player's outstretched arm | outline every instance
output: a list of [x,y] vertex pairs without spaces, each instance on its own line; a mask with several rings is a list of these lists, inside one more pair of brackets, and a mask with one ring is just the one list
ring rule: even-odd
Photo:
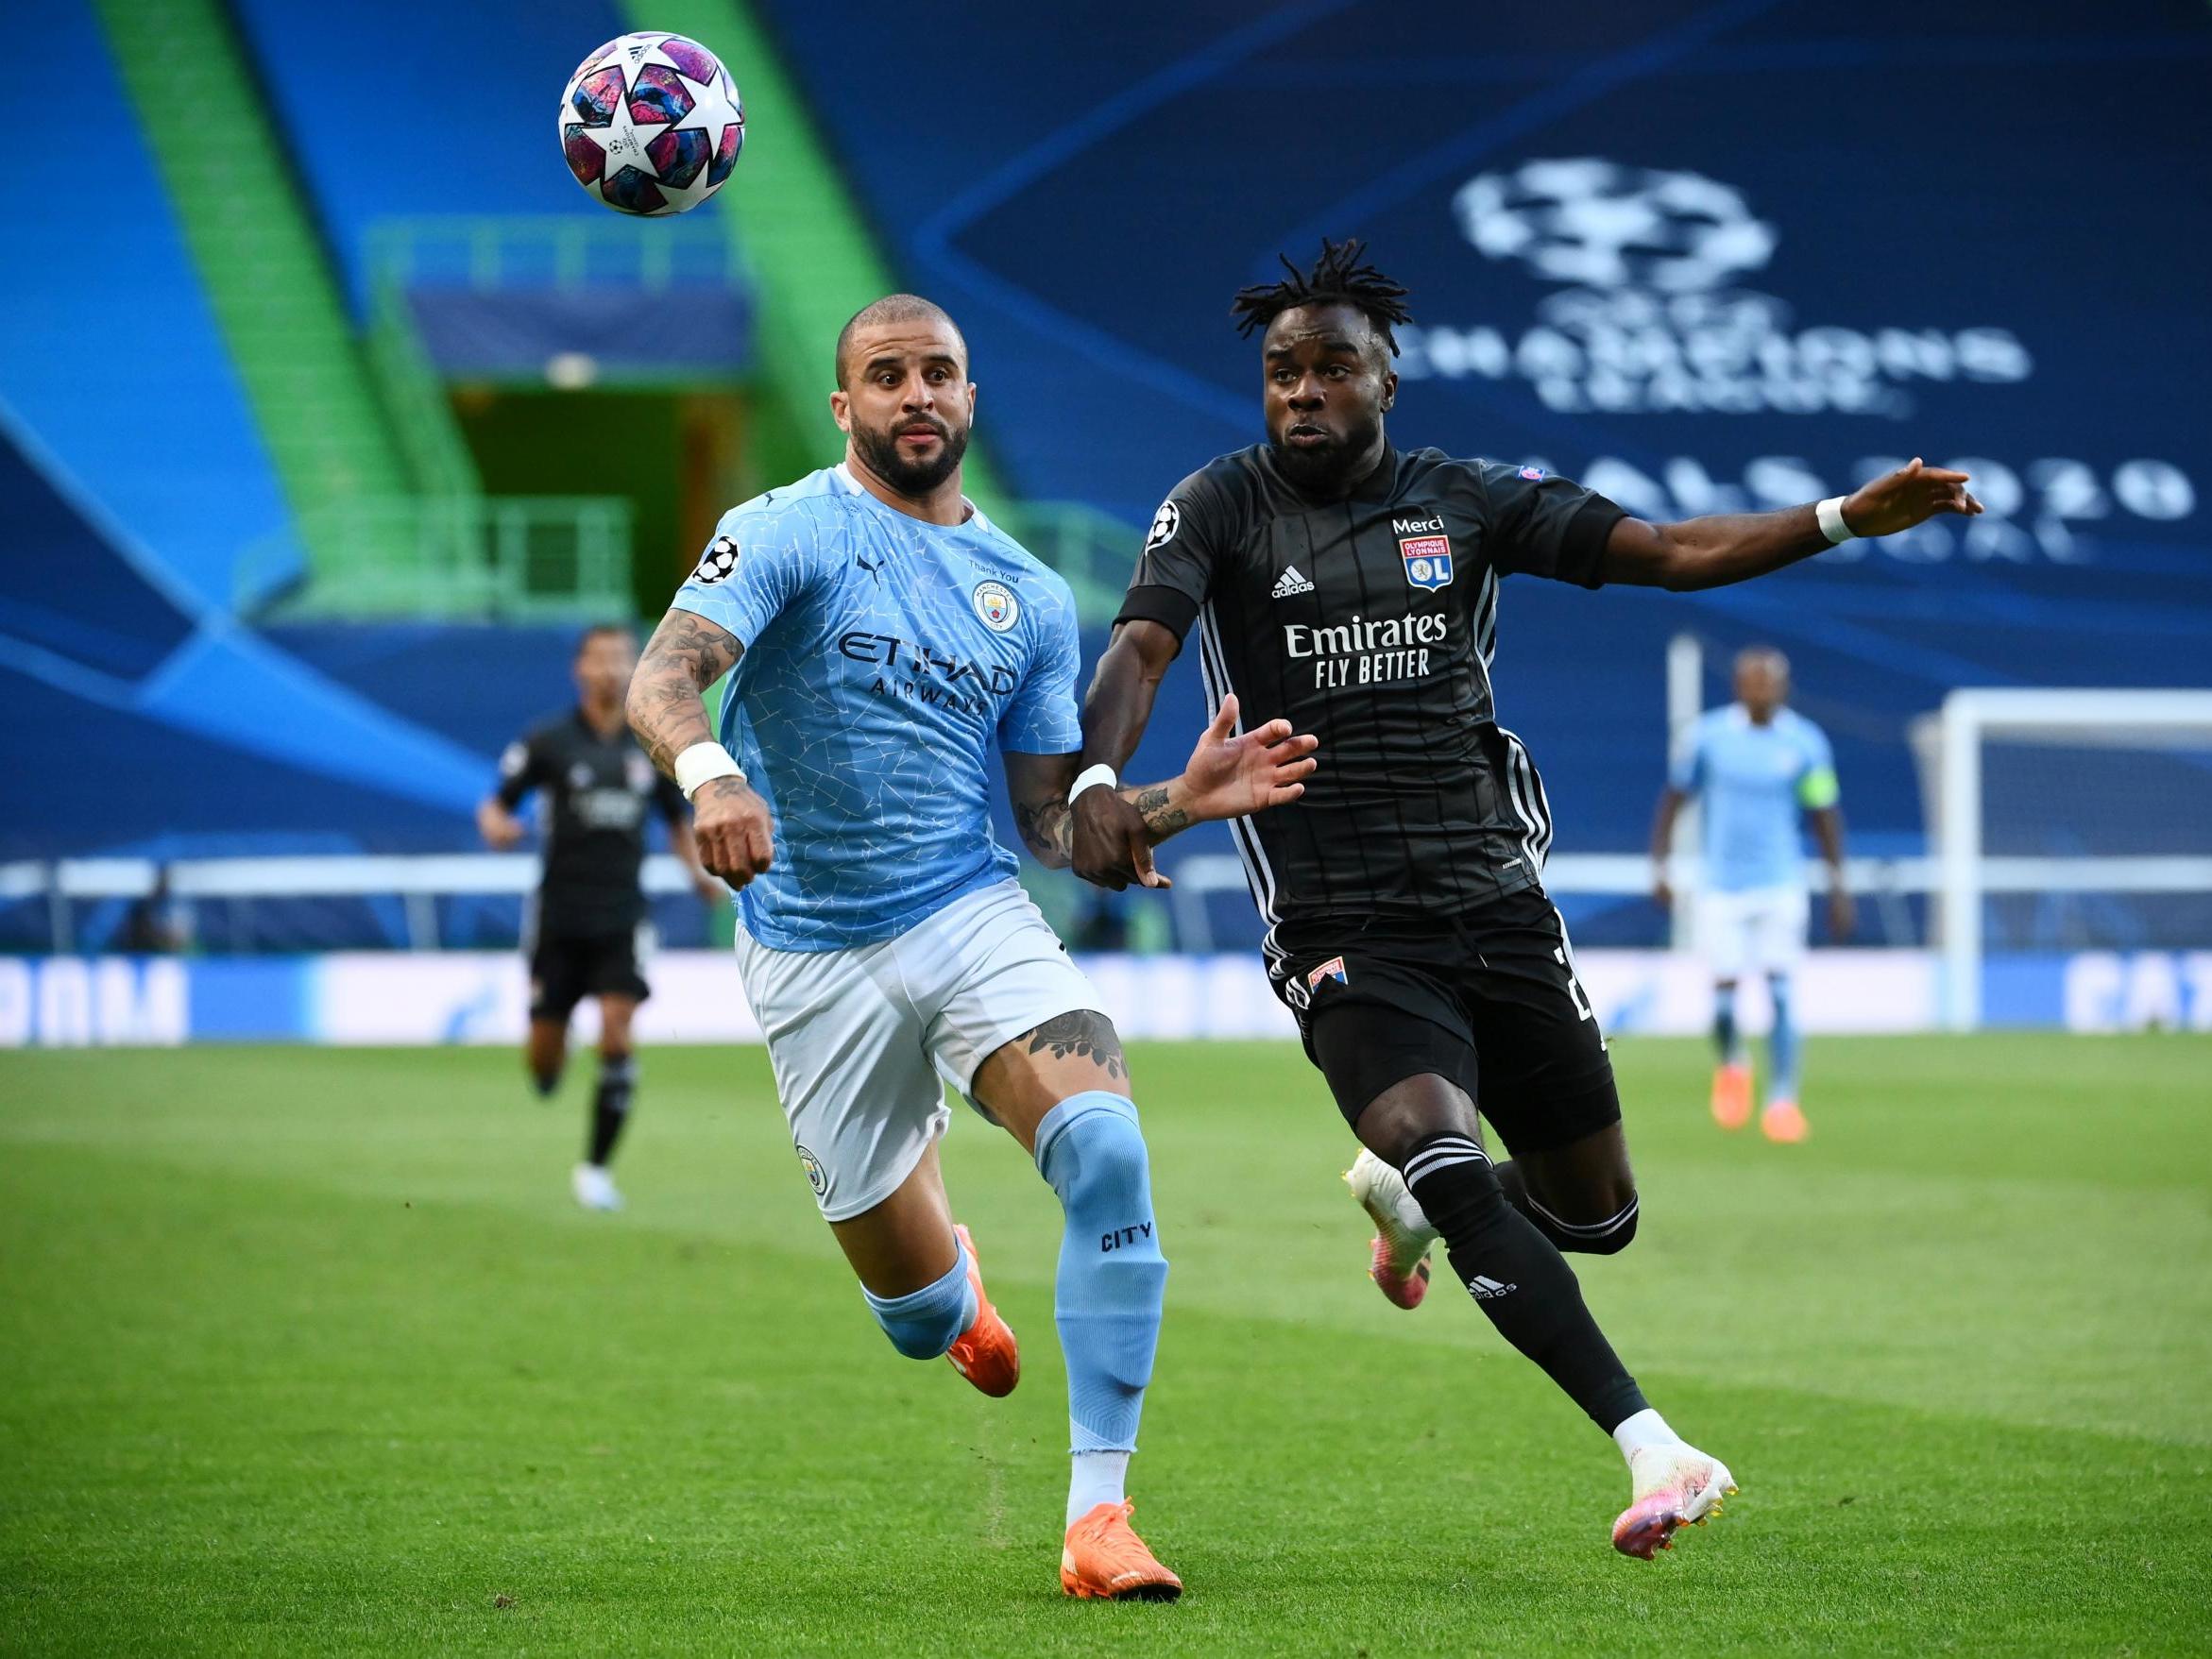
[[[1132,875],[1142,886],[1165,888],[1172,884],[1152,865],[1151,847],[1198,822],[1247,815],[1299,799],[1304,791],[1304,780],[1315,769],[1316,736],[1294,734],[1290,721],[1279,719],[1242,735],[1234,734],[1237,702],[1231,695],[1201,736],[1183,773],[1163,783],[1110,790],[1100,785],[1078,799],[1111,793],[1136,818],[1142,838]],[[1082,763],[1082,755],[1029,755],[1008,753],[1004,758],[1017,827],[1033,855],[1049,868],[1065,868],[1071,863],[1073,815],[1065,799]]]
[[[675,758],[692,745],[715,741],[702,694],[737,662],[743,649],[731,634],[699,615],[678,608],[670,610],[647,644],[632,679],[625,708],[631,727],[655,764],[667,776],[675,777]],[[716,876],[740,889],[769,869],[773,858],[773,825],[766,803],[740,778],[724,776],[701,784],[692,796],[692,832],[700,862]]]
[[[1158,686],[1181,648],[1174,631],[1154,620],[1135,620],[1116,624],[1086,696],[1082,715],[1084,741],[1080,769],[1104,764],[1119,772],[1135,751],[1149,721]],[[1084,880],[1119,891],[1140,877],[1140,864],[1149,868],[1150,840],[1143,819],[1124,791],[1094,787],[1078,799],[1073,815],[1071,868]]]
[[[1709,516],[1659,525],[1630,517],[1615,524],[1599,567],[1607,582],[1688,591],[1721,586],[1761,576],[1825,551],[1833,544],[1822,529],[1814,503],[1769,513]],[[1917,457],[1907,466],[1864,485],[1842,501],[1842,519],[1852,536],[1876,537],[1905,531],[1939,514],[1978,515],[1983,507],[1965,488],[1967,473],[1928,466]]]

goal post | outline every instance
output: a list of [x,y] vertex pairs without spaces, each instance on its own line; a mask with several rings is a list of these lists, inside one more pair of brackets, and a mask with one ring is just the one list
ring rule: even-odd
[[[2212,689],[1969,688],[1950,692],[1939,712],[1932,798],[1938,893],[1933,921],[1942,961],[1943,1015],[1949,1029],[1971,1030],[1981,1026],[1988,906],[1999,896],[2103,898],[2121,919],[2191,918],[2212,900]],[[2124,947],[2128,939],[2083,936],[2067,942]],[[2007,759],[1993,778],[1992,751]]]

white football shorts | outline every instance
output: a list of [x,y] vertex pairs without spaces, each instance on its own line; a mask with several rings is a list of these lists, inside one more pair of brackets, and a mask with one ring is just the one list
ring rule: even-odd
[[825,1220],[842,1222],[877,1206],[898,1188],[950,1123],[941,1077],[965,1095],[982,1060],[1013,1038],[1064,1013],[1098,1007],[1097,995],[1017,881],[1011,878],[956,901],[893,940],[847,949],[809,953],[771,950],[740,931],[735,943],[740,979],[766,1038],[777,1088],[800,1160]]
[[1734,981],[1749,975],[1784,973],[1794,969],[1805,952],[1808,933],[1808,893],[1800,885],[1729,891],[1708,889],[1699,894],[1695,918],[1697,944],[1717,981]]

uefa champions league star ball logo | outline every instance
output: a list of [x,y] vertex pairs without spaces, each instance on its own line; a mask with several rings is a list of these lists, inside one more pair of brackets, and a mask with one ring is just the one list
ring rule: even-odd
[[1180,507],[1172,500],[1166,500],[1161,505],[1150,527],[1144,545],[1144,552],[1149,552],[1164,545],[1174,537],[1180,527]]
[[1778,241],[1774,227],[1753,215],[1739,190],[1699,174],[1628,166],[1600,158],[1531,161],[1514,169],[1480,174],[1460,188],[1453,201],[1462,230],[1478,251],[1492,259],[1519,261],[1544,279],[1607,290],[1634,287],[1668,294],[1710,291],[1767,263]]
[[739,549],[730,535],[721,535],[716,538],[703,557],[692,579],[702,584],[714,584],[725,580],[737,567],[740,558]]
[[984,581],[972,591],[972,602],[977,615],[991,631],[1002,634],[1013,629],[1018,619],[1020,606],[1011,588],[996,581]]

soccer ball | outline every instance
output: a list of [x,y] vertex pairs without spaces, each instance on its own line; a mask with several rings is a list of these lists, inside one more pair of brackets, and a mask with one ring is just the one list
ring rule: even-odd
[[570,79],[563,95],[558,122],[563,152],[570,172],[594,199],[620,212],[639,215],[661,215],[688,211],[705,201],[727,180],[742,144],[744,117],[738,90],[726,69],[706,48],[680,35],[647,32],[623,35],[590,53]]

